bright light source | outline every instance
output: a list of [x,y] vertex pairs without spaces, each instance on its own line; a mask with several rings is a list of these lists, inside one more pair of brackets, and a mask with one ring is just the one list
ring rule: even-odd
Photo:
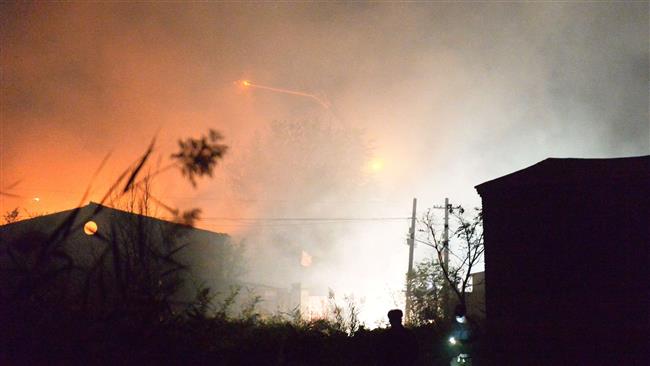
[[35,197],[32,199],[36,202],[40,202],[40,198],[39,197]]
[[449,339],[449,343],[453,345],[455,345],[457,342],[455,338],[454,337],[450,337]]
[[384,161],[380,158],[374,158],[374,159],[370,161],[369,165],[370,169],[374,172],[378,172],[382,170],[383,170],[384,165]]
[[300,264],[304,267],[309,267],[312,263],[312,256],[307,253],[307,252],[303,250],[301,256]]
[[91,236],[95,234],[97,232],[98,228],[97,224],[93,221],[88,221],[84,226],[84,233],[87,235]]
[[252,87],[253,87],[253,84],[248,80],[236,80],[238,81],[234,81],[233,84],[240,88],[245,89]]

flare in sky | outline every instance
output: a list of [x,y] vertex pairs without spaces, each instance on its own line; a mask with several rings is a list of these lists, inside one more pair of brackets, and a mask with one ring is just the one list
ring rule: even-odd
[[245,88],[254,88],[267,90],[275,92],[289,94],[293,95],[300,96],[312,99],[321,105],[324,109],[329,109],[329,104],[316,95],[287,89],[278,88],[274,87],[255,84],[248,80],[241,80],[235,83]]

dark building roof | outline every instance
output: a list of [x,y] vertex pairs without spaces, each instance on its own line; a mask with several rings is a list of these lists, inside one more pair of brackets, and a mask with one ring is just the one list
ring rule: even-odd
[[487,193],[524,188],[532,186],[557,185],[582,185],[628,183],[633,182],[648,182],[650,178],[650,155],[645,156],[603,159],[553,158],[548,158],[534,165],[501,177],[483,183],[475,187],[480,195]]
[[[60,247],[78,267],[89,268],[98,260],[98,255],[106,251],[115,251],[117,257],[134,247],[149,248],[164,255],[174,253],[173,258],[184,265],[188,266],[187,276],[189,280],[181,295],[193,296],[192,280],[215,289],[225,286],[231,281],[229,270],[236,265],[233,252],[235,248],[227,234],[218,233],[109,207],[91,202],[86,206],[41,216],[0,226],[0,268],[7,268],[12,262],[12,248],[28,251],[38,248]],[[83,230],[88,221],[93,221],[96,225],[95,234],[89,235]],[[0,296],[6,286],[0,277]]]
[[164,220],[153,217],[122,210],[99,204],[91,201],[88,205],[76,208],[39,216],[4,225],[0,225],[0,232],[19,230],[23,228],[31,230],[35,228],[44,229],[47,231],[51,230],[54,226],[59,225],[76,214],[75,223],[83,222],[98,217],[117,217],[141,220],[149,224],[160,225],[176,228],[177,230],[186,231],[190,230],[194,232],[210,235],[223,236],[227,234],[214,232],[179,223]]

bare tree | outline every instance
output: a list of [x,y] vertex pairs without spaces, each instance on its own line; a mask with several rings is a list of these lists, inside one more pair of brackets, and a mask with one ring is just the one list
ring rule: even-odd
[[[228,166],[228,180],[235,199],[247,202],[246,208],[262,216],[277,217],[304,217],[338,215],[348,207],[347,202],[359,200],[373,181],[373,177],[362,169],[367,165],[372,150],[369,141],[362,130],[326,121],[316,120],[290,120],[286,121],[275,121],[257,131],[248,148],[235,157],[235,161]],[[330,266],[336,259],[334,255],[336,244],[348,227],[340,224],[335,231],[328,225],[254,225],[246,233],[248,241],[255,247],[255,256],[250,256],[252,276],[262,276],[271,281],[286,281],[291,278],[297,281],[302,276],[302,267],[292,265],[303,250]],[[277,271],[278,266],[284,267],[282,272]]]
[[[456,227],[452,232],[451,238],[455,240],[445,248],[442,230],[437,229],[438,225],[432,210],[428,210],[421,222],[426,227],[420,231],[424,233],[424,238],[421,242],[432,247],[435,251],[435,256],[437,260],[431,261],[431,264],[439,267],[442,277],[461,305],[466,306],[466,294],[471,282],[471,273],[483,259],[484,248],[482,210],[475,207],[475,214],[469,218],[465,215],[465,210],[461,207],[448,207],[449,212],[455,220]],[[445,250],[448,250],[449,263],[445,263]]]

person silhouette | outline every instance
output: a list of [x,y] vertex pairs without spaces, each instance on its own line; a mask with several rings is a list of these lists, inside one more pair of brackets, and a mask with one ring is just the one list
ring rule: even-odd
[[404,327],[402,323],[403,312],[398,309],[393,309],[388,312],[390,328],[385,332],[381,352],[383,356],[378,364],[387,366],[392,365],[414,365],[418,357],[418,346],[417,341],[412,332]]

